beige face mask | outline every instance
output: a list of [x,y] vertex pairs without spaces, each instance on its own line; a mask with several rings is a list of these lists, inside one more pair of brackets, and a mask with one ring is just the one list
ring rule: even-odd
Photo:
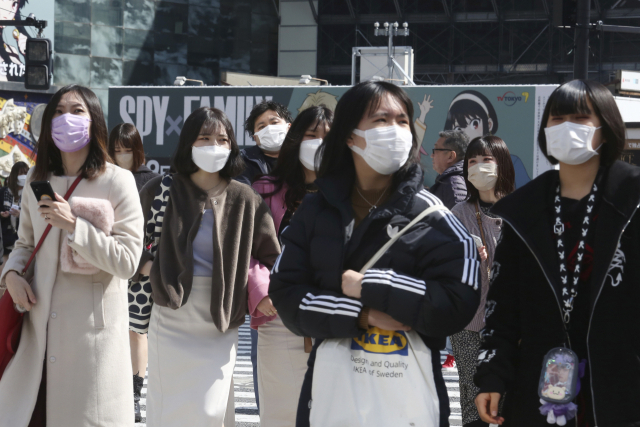
[[133,153],[116,153],[115,156],[115,160],[118,166],[119,166],[124,169],[130,170],[133,165]]
[[468,168],[468,181],[475,186],[478,191],[487,191],[495,188],[498,177],[498,165],[495,163],[478,163]]

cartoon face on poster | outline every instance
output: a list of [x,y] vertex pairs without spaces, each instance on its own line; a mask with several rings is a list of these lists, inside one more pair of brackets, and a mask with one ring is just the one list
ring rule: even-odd
[[[2,41],[0,48],[0,81],[10,81],[23,82],[25,71],[25,54],[27,39],[36,37],[37,31],[35,27],[13,26],[0,26]],[[48,25],[44,32],[43,36],[53,41],[54,1],[48,0],[0,0],[0,20],[23,20],[32,13],[40,20],[46,20]]]

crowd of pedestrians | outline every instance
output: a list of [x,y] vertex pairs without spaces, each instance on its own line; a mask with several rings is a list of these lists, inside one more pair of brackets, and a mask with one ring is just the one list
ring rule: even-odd
[[[257,145],[241,150],[226,113],[211,107],[197,108],[184,122],[169,174],[157,175],[147,169],[141,137],[133,124],[121,124],[108,131],[98,99],[91,90],[74,84],[58,90],[45,109],[34,168],[17,162],[0,193],[3,259],[0,287],[0,427],[130,426],[141,418],[140,393],[148,366],[147,426],[235,426],[233,371],[238,349],[238,328],[250,314],[254,384],[262,427],[345,426],[449,426],[450,407],[442,369],[458,369],[463,426],[536,426],[574,424],[579,427],[636,427],[640,419],[640,350],[633,339],[635,304],[640,298],[633,260],[640,258],[640,169],[619,161],[625,142],[625,126],[611,93],[599,83],[576,79],[557,88],[546,103],[537,143],[555,168],[516,190],[516,173],[506,142],[491,133],[495,120],[473,139],[458,128],[442,131],[432,149],[433,167],[439,174],[433,186],[425,189],[412,101],[400,87],[386,82],[362,82],[342,95],[334,111],[321,104],[301,110],[294,120],[285,106],[269,100],[254,106],[244,126]],[[450,354],[443,367],[439,355],[445,347]],[[610,364],[612,349],[619,363]]]

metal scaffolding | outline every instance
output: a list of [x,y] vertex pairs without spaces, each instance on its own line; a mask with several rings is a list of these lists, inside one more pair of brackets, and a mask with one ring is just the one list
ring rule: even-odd
[[[560,83],[572,78],[574,57],[574,29],[557,27],[557,15],[562,7],[567,7],[570,0],[444,0],[437,1],[410,0],[321,0],[318,4],[318,75],[334,84],[351,84],[352,46],[378,45],[382,41],[374,37],[374,23],[389,21],[408,22],[412,33],[406,38],[399,37],[397,44],[413,47],[415,56],[414,81],[418,84],[531,84]],[[589,78],[607,83],[616,69],[640,70],[640,34],[597,31],[595,25],[590,31]],[[637,25],[640,15],[640,0],[591,0],[590,18],[592,23],[599,21],[611,25]]]

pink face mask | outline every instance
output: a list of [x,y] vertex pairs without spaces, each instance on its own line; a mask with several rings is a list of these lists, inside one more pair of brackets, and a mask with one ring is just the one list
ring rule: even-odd
[[74,152],[80,150],[90,142],[89,127],[91,120],[84,116],[67,113],[52,119],[52,137],[56,146],[63,152]]

